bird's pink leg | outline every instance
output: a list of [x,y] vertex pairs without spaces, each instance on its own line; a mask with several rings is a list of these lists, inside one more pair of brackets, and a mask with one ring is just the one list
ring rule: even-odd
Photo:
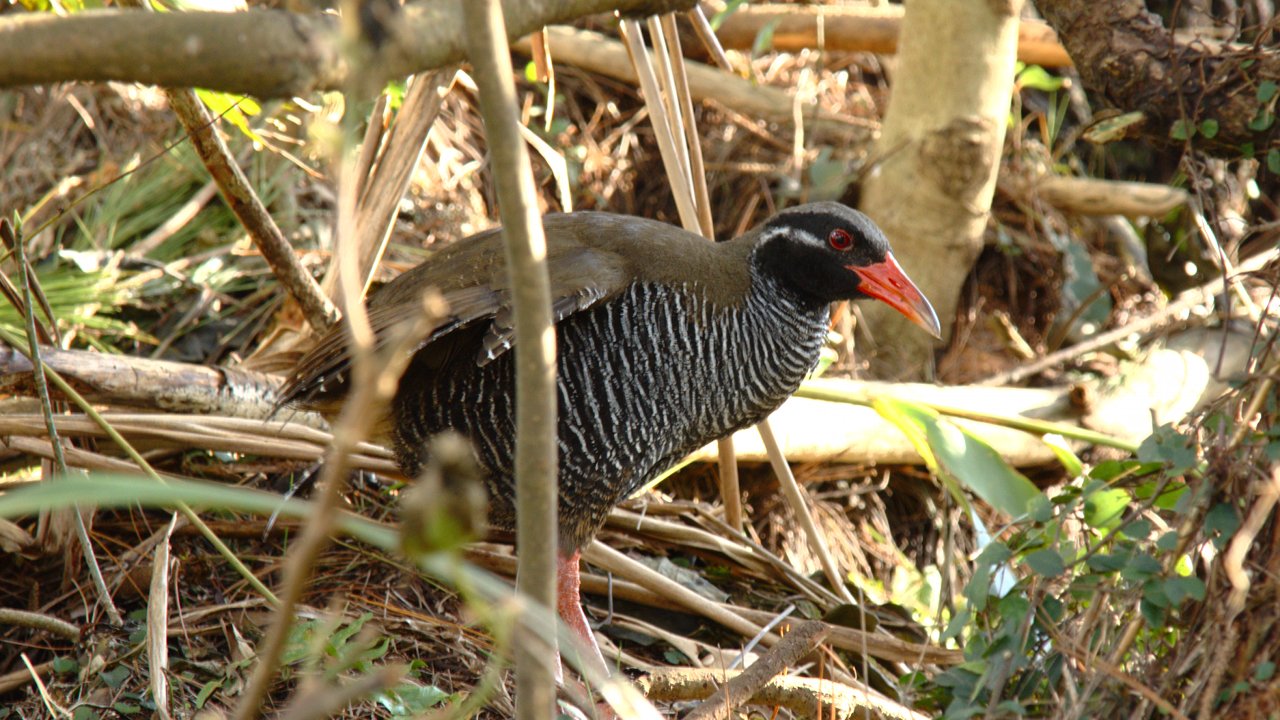
[[557,563],[557,610],[562,619],[580,640],[578,650],[583,653],[584,661],[592,664],[604,675],[609,675],[608,668],[583,611],[580,598],[580,579],[579,570],[580,550],[574,550],[569,556],[558,552]]

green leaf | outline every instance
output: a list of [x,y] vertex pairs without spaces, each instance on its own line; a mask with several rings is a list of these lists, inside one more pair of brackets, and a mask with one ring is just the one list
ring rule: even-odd
[[196,88],[196,93],[199,98],[214,115],[226,120],[236,127],[241,133],[255,142],[262,144],[264,140],[249,126],[249,116],[261,114],[261,108],[255,101],[247,96]]
[[1129,580],[1145,580],[1161,572],[1162,568],[1159,562],[1148,554],[1139,552],[1132,555],[1121,572],[1121,576]]
[[1053,92],[1062,88],[1065,83],[1063,78],[1052,75],[1042,67],[1037,65],[1026,65],[1022,71],[1017,74],[1016,83],[1019,87],[1039,90],[1045,92]]
[[747,4],[747,0],[730,0],[725,5],[723,9],[716,13],[710,18],[709,22],[713,30],[718,30],[726,18],[730,16],[743,6]]
[[1240,517],[1235,507],[1231,503],[1223,502],[1216,505],[1207,512],[1204,521],[1204,529],[1216,535],[1213,539],[1213,543],[1219,550],[1223,549],[1240,526]]
[[[145,477],[104,473],[95,473],[91,476],[61,477],[57,483],[38,483],[0,494],[0,517],[21,517],[49,509],[69,508],[78,505],[95,505],[104,509],[127,507],[137,504],[148,507],[172,507],[180,502],[199,507],[213,507],[257,514],[266,517],[278,512],[279,517],[306,520],[314,517],[314,503],[249,488],[202,481],[169,479],[163,484]],[[394,530],[355,516],[345,515],[338,520],[341,531],[384,550],[396,550],[399,540]],[[418,558],[420,564],[427,558]]]
[[1026,477],[1013,468],[987,443],[968,431],[943,418],[936,412],[924,406],[898,398],[878,397],[871,404],[881,416],[898,426],[915,446],[930,468],[962,483],[993,507],[1015,518],[1025,515],[1040,503],[1047,504],[1047,499]]
[[1280,174],[1280,150],[1273,148],[1268,151],[1266,158],[1266,164],[1269,171],[1273,174]]
[[817,157],[810,162],[808,171],[810,184],[810,199],[815,201],[822,200],[838,200],[845,192],[849,184],[855,178],[843,161],[836,159],[832,159],[833,149],[827,145],[819,150]]
[[1259,83],[1256,95],[1259,102],[1266,103],[1272,100],[1277,94],[1277,90],[1280,89],[1276,82],[1269,80],[1265,80]]
[[1086,563],[1091,570],[1102,573],[1109,573],[1116,572],[1125,567],[1129,560],[1128,556],[1099,553],[1088,557]]
[[1135,519],[1125,524],[1120,530],[1123,535],[1134,540],[1144,540],[1152,533],[1152,525],[1150,521],[1143,519]]
[[1164,425],[1159,427],[1139,445],[1137,456],[1142,462],[1157,462],[1166,463],[1170,472],[1174,474],[1182,474],[1194,467],[1197,463],[1196,452],[1190,447],[1188,438],[1182,435],[1172,425]]
[[1274,676],[1276,668],[1276,663],[1272,661],[1264,661],[1255,668],[1254,675],[1254,679],[1259,682],[1267,682]]
[[1056,433],[1050,433],[1042,436],[1042,440],[1053,452],[1068,474],[1073,477],[1077,477],[1084,473],[1084,465],[1065,438],[1061,435]]
[[373,616],[371,612],[364,612],[360,617],[343,627],[334,632],[328,644],[335,649],[343,647],[349,639],[361,630],[364,626]]
[[129,668],[123,665],[118,665],[110,669],[102,671],[99,676],[107,685],[113,689],[119,689],[123,684],[131,675]]
[[954,638],[958,638],[968,625],[972,619],[972,613],[970,609],[966,607],[959,610],[951,619],[944,630],[940,639],[943,642]]
[[1162,590],[1173,606],[1179,605],[1184,600],[1188,598],[1201,602],[1205,597],[1205,585],[1198,577],[1190,576],[1174,576],[1164,580]]
[[222,688],[225,679],[219,678],[206,683],[199,691],[194,702],[195,709],[201,709],[212,695],[216,691]]
[[1066,569],[1062,558],[1054,548],[1042,548],[1026,555],[1023,560],[1035,573],[1047,578],[1053,578],[1062,574]]
[[1128,491],[1116,488],[1102,490],[1091,493],[1085,498],[1084,507],[1084,522],[1091,527],[1102,529],[1112,529],[1119,523],[1124,511],[1132,500]]
[[66,656],[58,656],[53,661],[52,668],[55,673],[60,674],[67,674],[77,672],[80,666],[76,659]]
[[1171,125],[1169,135],[1173,140],[1184,141],[1195,135],[1196,131],[1194,124],[1185,119],[1177,119]]
[[1219,125],[1218,121],[1210,118],[1201,122],[1199,126],[1199,133],[1208,139],[1214,138],[1218,133],[1219,129]]
[[765,24],[757,34],[753,41],[751,55],[756,57],[764,54],[772,49],[774,32],[782,20],[774,19]]
[[1006,544],[1000,541],[993,541],[986,546],[975,560],[973,573],[963,592],[972,610],[978,612],[985,608],[988,599],[992,594],[992,577],[1005,572],[1004,564],[1014,555]]
[[1177,531],[1170,531],[1161,535],[1156,542],[1156,548],[1163,552],[1171,552],[1177,547],[1179,536]]
[[375,694],[375,699],[394,717],[416,717],[448,700],[450,695],[436,687],[405,682],[387,691]]
[[133,715],[141,712],[142,708],[140,705],[120,701],[113,704],[112,708],[123,715]]
[[1260,108],[1257,114],[1248,124],[1248,128],[1255,131],[1260,132],[1266,131],[1274,124],[1275,118],[1274,114],[1264,108]]

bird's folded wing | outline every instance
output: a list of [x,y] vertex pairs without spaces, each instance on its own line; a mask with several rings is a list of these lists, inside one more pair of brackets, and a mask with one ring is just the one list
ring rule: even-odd
[[[439,274],[438,270],[459,270],[458,258],[434,267],[420,267],[391,282],[369,302],[369,321],[380,348],[396,336],[396,328],[425,312],[422,296],[431,288],[441,292],[447,308],[446,317],[425,327],[421,339],[408,345],[412,353],[431,352],[434,345],[451,352],[472,352],[478,364],[486,364],[514,345],[514,321],[504,266],[488,255],[472,258],[470,284],[460,286],[458,274]],[[629,276],[622,260],[606,250],[574,245],[552,249],[549,260],[553,315],[556,323],[626,289]],[[280,405],[321,406],[346,394],[346,377],[350,366],[349,332],[345,325],[328,332],[303,359],[280,392]],[[474,349],[440,342],[455,332],[489,320],[487,331]]]

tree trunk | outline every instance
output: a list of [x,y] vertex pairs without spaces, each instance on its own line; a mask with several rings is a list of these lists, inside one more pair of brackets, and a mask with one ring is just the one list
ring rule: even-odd
[[[882,166],[864,185],[861,207],[885,230],[900,262],[934,303],[946,338],[950,334],[960,292],[966,276],[981,249],[1009,112],[1021,0],[908,0],[899,47],[899,63],[879,145]],[[863,312],[879,345],[872,366],[882,375],[919,377],[932,358],[934,342],[895,313],[868,306]]]

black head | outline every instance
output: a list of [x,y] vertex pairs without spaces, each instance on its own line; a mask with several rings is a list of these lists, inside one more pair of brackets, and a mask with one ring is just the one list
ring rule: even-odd
[[939,336],[939,323],[931,305],[894,259],[885,235],[866,215],[838,203],[822,202],[798,206],[778,213],[761,227],[756,259],[763,271],[771,273],[794,292],[822,303],[869,298],[883,301],[935,336]]

